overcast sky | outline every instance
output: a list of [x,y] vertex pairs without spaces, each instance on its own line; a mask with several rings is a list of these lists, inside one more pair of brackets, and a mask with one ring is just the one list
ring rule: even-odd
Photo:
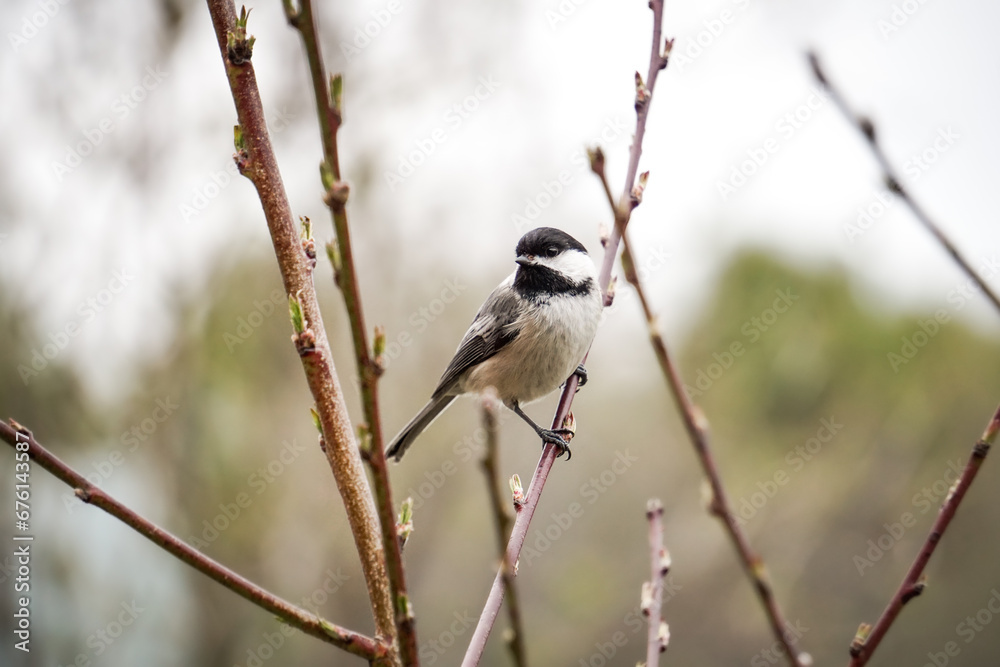
[[[966,279],[898,201],[886,195],[868,148],[812,82],[804,54],[814,48],[856,109],[872,115],[887,152],[913,192],[975,265],[990,267],[1000,245],[993,183],[1000,151],[998,78],[1000,5],[989,2],[721,0],[667,4],[665,33],[676,38],[672,61],[656,89],[641,168],[653,174],[632,230],[642,263],[669,256],[666,266],[649,272],[649,284],[668,327],[679,333],[694,320],[731,253],[747,246],[764,247],[803,267],[842,264],[855,276],[859,294],[875,308],[892,312],[950,310],[995,333],[993,314],[979,302],[959,306],[948,295]],[[159,4],[31,0],[4,3],[0,13],[5,41],[0,63],[5,94],[0,110],[0,277],[36,312],[39,345],[74,322],[80,329],[67,354],[95,371],[98,385],[120,377],[138,349],[155,349],[171,330],[166,308],[179,292],[205,290],[206,269],[231,253],[267,250],[266,229],[252,187],[231,172],[233,107],[205,6],[188,3],[170,32]],[[526,223],[568,229],[597,254],[597,226],[610,218],[598,184],[585,167],[583,147],[598,142],[606,148],[612,184],[620,188],[634,120],[632,72],[648,67],[651,15],[644,2],[556,0],[459,6],[416,0],[372,0],[324,10],[322,29],[329,68],[346,73],[342,164],[354,186],[353,220],[362,258],[422,276],[462,275],[493,283],[512,269],[512,249]],[[299,45],[276,0],[254,6],[250,31],[258,37],[254,60],[294,212],[326,220],[318,192],[319,144]]]

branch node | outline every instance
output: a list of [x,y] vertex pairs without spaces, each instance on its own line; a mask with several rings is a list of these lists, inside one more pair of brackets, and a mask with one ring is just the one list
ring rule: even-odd
[[872,120],[866,116],[858,116],[857,120],[857,124],[859,128],[868,141],[874,144],[877,142],[875,126]]
[[30,430],[12,418],[8,419],[9,426],[13,429],[18,433],[31,439],[33,436]]
[[282,5],[289,25],[296,29],[300,29],[299,23],[301,16],[301,8],[297,8],[295,5],[294,0],[283,0]]
[[237,18],[235,31],[227,31],[227,56],[231,64],[235,66],[241,66],[251,60],[255,37],[251,35],[248,37],[246,29],[250,10],[243,6],[239,17]]
[[638,183],[633,188],[630,195],[630,201],[631,209],[635,209],[642,201],[643,195],[649,176],[649,172],[647,171],[640,174],[638,178]]
[[901,601],[904,605],[914,598],[920,595],[926,589],[926,579],[923,578],[911,586],[907,590],[901,597]]
[[309,261],[310,270],[315,269],[317,259],[315,241],[313,237],[311,221],[308,216],[300,216],[302,245],[304,253]]
[[867,623],[861,623],[850,645],[849,650],[850,655],[854,658],[860,656],[865,647],[868,638],[873,627]]
[[512,499],[515,511],[520,511],[525,502],[524,490],[519,475],[515,473],[510,477],[509,484],[512,495]]
[[639,113],[646,108],[650,101],[651,97],[651,93],[647,88],[643,81],[640,73],[636,70],[635,75],[635,85],[636,93],[634,106],[637,113]]
[[989,452],[992,445],[984,440],[981,440],[974,444],[972,455],[975,458],[981,460],[985,458]]
[[[396,531],[400,544],[401,549],[414,531],[413,516],[413,508],[414,502],[412,497],[407,497],[401,504],[399,515],[397,520]],[[412,608],[409,611],[412,619]]]
[[592,148],[587,148],[587,154],[589,159],[591,171],[599,176],[603,176],[605,172],[605,156],[600,146],[595,146]]
[[323,197],[324,203],[333,210],[337,211],[341,210],[345,207],[349,197],[350,191],[349,185],[343,181],[335,181],[329,187]]
[[341,278],[343,266],[342,258],[339,246],[335,239],[326,244],[326,250],[327,256],[331,263],[334,274],[334,281],[339,290],[343,288]]

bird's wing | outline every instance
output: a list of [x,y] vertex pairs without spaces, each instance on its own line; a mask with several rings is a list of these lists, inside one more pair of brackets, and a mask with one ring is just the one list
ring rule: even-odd
[[464,372],[494,356],[497,352],[517,338],[521,328],[519,313],[520,298],[513,291],[510,286],[513,280],[513,274],[494,290],[483,304],[461,342],[451,362],[444,372],[433,395],[437,397],[449,393]]

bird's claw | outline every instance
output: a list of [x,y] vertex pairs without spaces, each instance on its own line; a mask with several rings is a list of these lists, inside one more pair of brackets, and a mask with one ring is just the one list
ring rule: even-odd
[[[570,377],[574,375],[578,377],[579,381],[576,390],[578,392],[580,388],[586,384],[588,380],[588,373],[585,367],[581,364],[579,364]],[[565,386],[565,383],[562,385]]]
[[539,434],[543,442],[555,445],[559,451],[557,458],[561,457],[563,454],[567,454],[567,461],[571,459],[572,454],[568,441],[559,435],[563,434],[572,436],[573,432],[569,429],[542,429]]

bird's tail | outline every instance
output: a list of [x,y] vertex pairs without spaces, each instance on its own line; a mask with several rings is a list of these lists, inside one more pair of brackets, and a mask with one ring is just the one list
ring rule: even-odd
[[413,442],[439,415],[456,397],[452,395],[445,395],[431,400],[392,441],[386,451],[386,457],[394,457],[397,463]]

